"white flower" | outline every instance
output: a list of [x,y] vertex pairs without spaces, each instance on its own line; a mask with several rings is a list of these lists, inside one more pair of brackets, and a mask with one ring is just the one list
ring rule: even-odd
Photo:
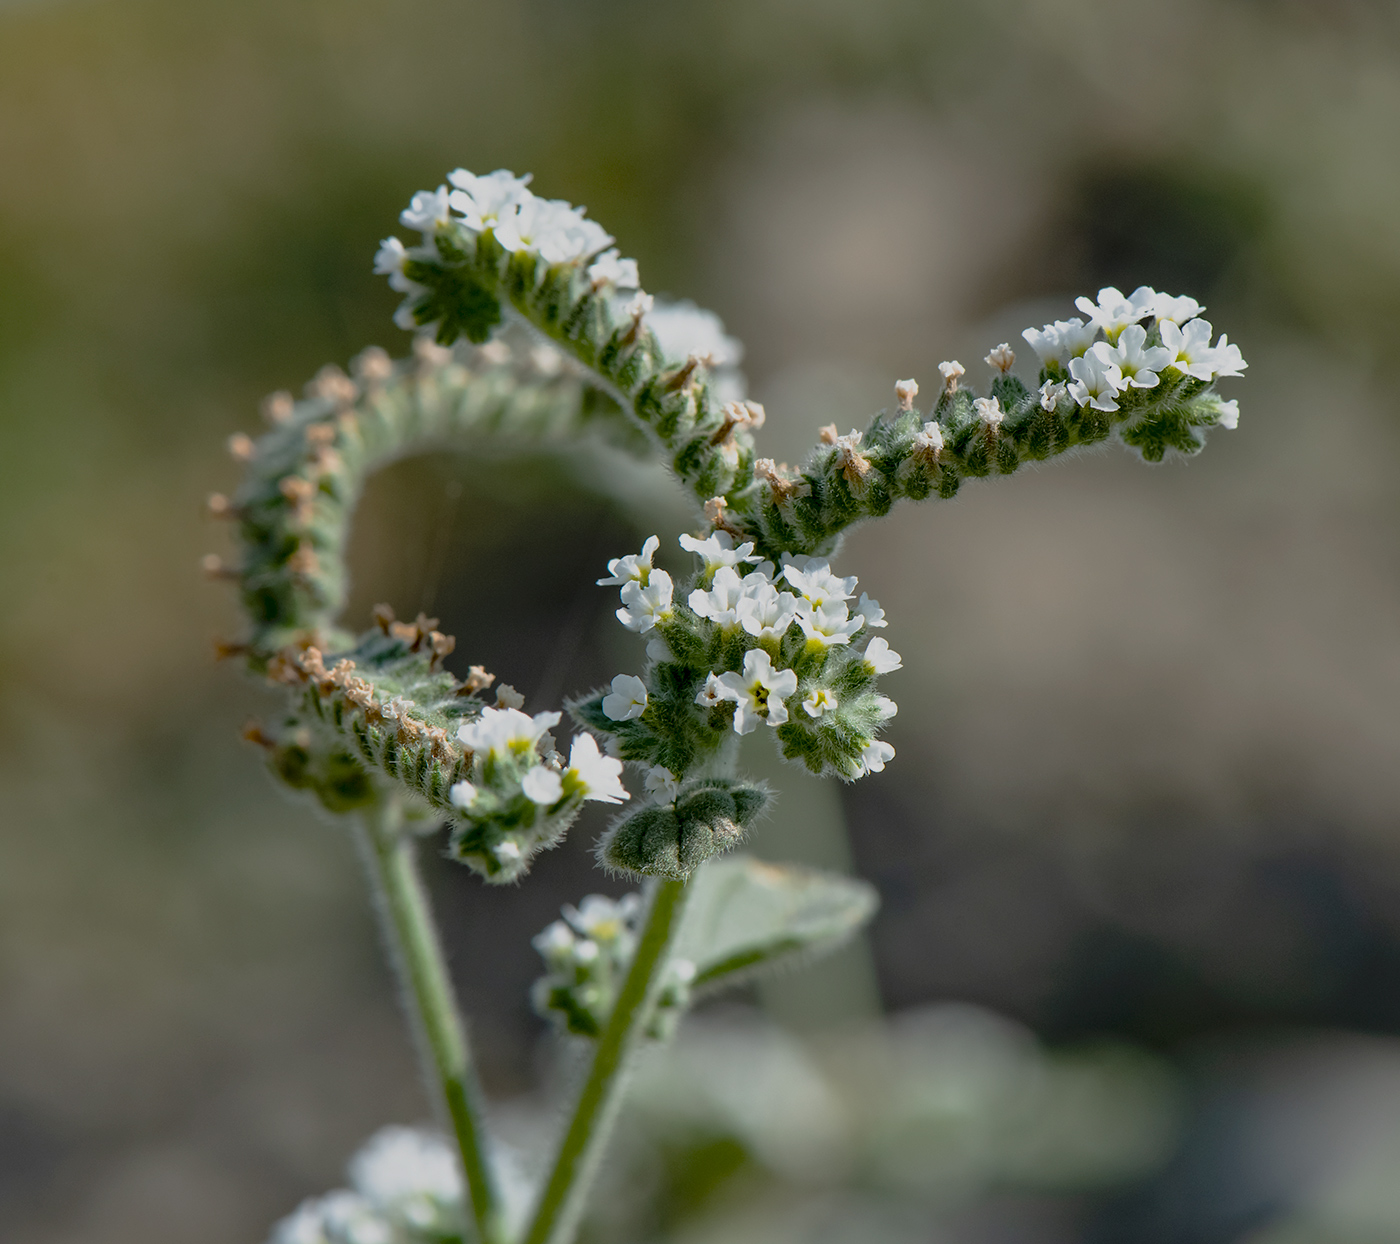
[[495,237],[502,247],[511,252],[534,251],[545,257],[546,249],[553,253],[565,235],[575,211],[572,206],[562,201],[542,199],[532,194],[518,201],[501,211],[495,229]]
[[1173,352],[1162,346],[1145,348],[1146,331],[1140,324],[1132,324],[1123,329],[1115,346],[1099,341],[1090,352],[1104,363],[1117,367],[1128,385],[1138,388],[1151,388],[1159,384],[1159,371],[1172,364]]
[[808,642],[823,648],[848,644],[853,636],[863,627],[865,620],[861,615],[851,617],[844,602],[837,600],[829,601],[820,607],[802,598],[798,603],[796,619]]
[[558,802],[564,795],[562,777],[558,771],[543,765],[539,765],[530,769],[520,783],[522,791],[533,803],[547,806]]
[[739,607],[746,594],[745,583],[731,567],[722,566],[715,573],[710,590],[694,589],[687,600],[690,608],[699,616],[724,629],[735,629],[741,624]]
[[463,810],[469,809],[477,798],[478,792],[476,788],[470,781],[463,780],[454,784],[449,791],[449,799],[453,806]]
[[531,173],[519,178],[508,170],[500,169],[485,175],[477,175],[460,168],[448,174],[448,180],[456,188],[449,197],[450,206],[462,215],[462,222],[467,228],[477,232],[494,227],[502,213],[533,196],[527,187],[532,178]]
[[759,580],[750,584],[748,580],[756,578],[756,574],[746,577],[746,591],[736,607],[740,622],[746,632],[759,639],[778,639],[785,634],[795,617],[795,600],[791,594],[779,591],[769,580]]
[[647,644],[645,651],[648,658],[656,662],[670,661],[674,659],[674,655],[665,639],[658,633],[653,633]]
[[891,649],[887,641],[881,637],[874,637],[869,641],[863,654],[867,665],[871,667],[876,674],[884,674],[902,668],[902,660],[899,654]]
[[418,191],[412,198],[409,206],[400,213],[400,221],[405,227],[418,229],[423,233],[425,241],[430,241],[438,226],[447,223],[451,218],[447,186],[443,185],[432,191]]
[[791,670],[774,671],[769,654],[761,649],[752,649],[745,654],[742,674],[728,671],[718,678],[722,688],[721,697],[736,704],[733,727],[738,734],[749,734],[763,719],[775,727],[786,722],[789,717],[783,700],[796,692],[798,680],[796,673]]
[[707,677],[705,684],[697,694],[695,702],[703,707],[712,708],[726,700],[725,686],[718,674],[710,673]]
[[811,690],[804,698],[802,702],[802,707],[807,714],[814,718],[819,718],[825,713],[836,709],[838,705],[837,698],[831,690],[819,687]]
[[1196,318],[1181,326],[1168,320],[1159,324],[1163,346],[1170,356],[1169,364],[1185,374],[1203,380],[1211,380],[1215,373],[1215,353],[1211,347],[1212,325],[1205,320]]
[[1110,342],[1116,342],[1118,336],[1125,327],[1138,321],[1153,313],[1153,306],[1158,297],[1156,291],[1145,286],[1137,288],[1130,297],[1125,297],[1116,287],[1107,287],[1100,290],[1097,304],[1082,296],[1076,299],[1076,306],[1088,316],[1095,327],[1102,329]]
[[898,407],[901,411],[908,411],[913,409],[913,402],[919,391],[919,387],[915,379],[898,380],[895,385],[895,391]]
[[616,611],[616,616],[629,629],[645,634],[672,617],[673,583],[669,574],[659,569],[652,569],[645,585],[634,579],[624,584],[621,592],[623,607]]
[[1232,430],[1237,428],[1239,413],[1238,400],[1220,401],[1217,414],[1217,422],[1219,426]]
[[432,1227],[440,1208],[447,1209],[460,1201],[463,1191],[455,1154],[439,1137],[405,1127],[387,1127],[378,1132],[355,1156],[349,1166],[350,1181],[356,1190],[376,1203],[382,1209],[402,1215],[419,1228]]
[[1093,323],[1087,324],[1077,316],[1068,320],[1045,324],[1041,330],[1030,328],[1024,330],[1022,336],[1033,347],[1043,364],[1056,363],[1063,366],[1070,358],[1083,356],[1097,336],[1097,325]]
[[757,639],[782,639],[797,614],[797,604],[789,592],[781,592],[765,579],[749,584],[748,579],[756,579],[756,575],[750,575],[745,581],[745,590],[736,610],[742,627]]
[[597,258],[588,269],[587,274],[595,289],[609,284],[620,290],[635,290],[640,286],[637,260],[629,258],[620,258],[620,252],[615,248],[606,251]]
[[1006,374],[1014,363],[1015,355],[1009,344],[1004,342],[992,349],[984,360],[1001,373]]
[[400,240],[395,235],[382,240],[380,247],[375,256],[373,270],[375,274],[389,276],[389,287],[398,292],[415,294],[423,291],[425,287],[409,279],[404,272],[404,266],[408,259],[408,253]]
[[1244,359],[1238,346],[1229,343],[1226,336],[1222,335],[1212,354],[1216,377],[1226,377],[1239,376],[1248,365]]
[[926,421],[920,431],[916,432],[912,440],[912,448],[915,453],[936,459],[944,447],[944,437],[940,424],[936,421]]
[[531,938],[531,944],[539,953],[552,970],[557,971],[566,966],[574,958],[574,947],[578,945],[578,939],[573,930],[560,919]]
[[759,557],[755,555],[753,542],[744,542],[736,548],[729,533],[718,531],[703,539],[686,534],[679,536],[680,548],[701,558],[704,563],[702,575],[707,577],[722,568],[760,561]]
[[664,766],[657,765],[648,769],[644,778],[644,785],[647,792],[658,798],[658,802],[673,802],[679,791],[679,782],[673,773]]
[[469,751],[501,754],[509,750],[521,753],[532,750],[545,733],[560,722],[562,714],[558,712],[545,712],[536,714],[532,717],[514,708],[494,708],[484,707],[479,717],[458,727],[458,739]]
[[596,894],[585,896],[576,908],[566,904],[562,910],[566,920],[578,933],[599,943],[613,942],[629,930],[631,924],[640,911],[641,902],[639,894],[631,893],[616,899]]
[[858,582],[857,576],[842,577],[832,574],[828,558],[784,554],[782,575],[793,588],[814,607],[821,608],[831,603],[850,599]]
[[861,753],[859,773],[863,775],[869,773],[877,773],[883,771],[884,767],[895,756],[895,749],[889,744],[879,740],[873,740]]
[[623,721],[640,717],[645,709],[648,697],[644,682],[636,676],[620,673],[612,679],[610,693],[603,698],[601,706],[604,714],[611,720]]
[[598,586],[613,585],[622,585],[635,580],[644,586],[648,583],[652,567],[652,559],[659,547],[659,537],[654,535],[647,538],[639,554],[612,559],[608,563],[609,577],[601,578],[596,581]]
[[1163,321],[1172,321],[1180,324],[1199,316],[1206,308],[1195,299],[1189,296],[1174,297],[1164,293],[1158,293],[1152,305],[1152,312],[1159,324]]
[[974,399],[973,405],[978,418],[986,425],[993,429],[997,429],[1005,419],[1005,412],[1001,409],[998,399],[994,397],[989,399],[979,398]]
[[864,619],[865,625],[870,628],[882,628],[888,625],[884,611],[877,601],[869,597],[867,593],[862,593],[854,612]]
[[564,775],[582,786],[584,799],[613,803],[620,803],[630,798],[630,794],[621,783],[622,761],[602,754],[593,735],[584,733],[576,736],[572,741],[568,768]]
[[939,362],[938,370],[943,380],[945,393],[951,394],[957,390],[960,379],[965,373],[965,368],[956,360]]
[[714,313],[700,308],[690,301],[656,304],[645,315],[645,324],[656,336],[666,360],[676,365],[683,364],[690,354],[711,355],[716,367],[735,366],[742,360],[743,350],[742,344],[724,332],[722,322]]
[[895,701],[885,695],[877,695],[875,699],[876,711],[881,720],[887,720],[897,715],[898,707]]
[[1039,389],[1039,398],[1042,409],[1051,412],[1055,410],[1066,392],[1067,386],[1064,381],[1054,382],[1048,381]]
[[1114,398],[1127,387],[1118,368],[1093,354],[1087,354],[1080,358],[1072,359],[1069,366],[1073,380],[1068,387],[1070,393],[1080,407],[1091,404],[1097,409],[1114,412],[1119,408]]

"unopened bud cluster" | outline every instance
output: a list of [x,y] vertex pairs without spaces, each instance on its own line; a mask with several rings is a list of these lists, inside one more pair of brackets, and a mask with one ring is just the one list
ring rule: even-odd
[[[532,943],[544,961],[547,973],[535,982],[531,997],[537,1012],[574,1036],[597,1037],[608,1019],[635,949],[643,907],[641,895],[633,893],[616,900],[600,895],[588,895],[577,907],[564,906],[562,919],[550,924]],[[689,987],[696,969],[689,960],[672,958],[667,964],[646,1034],[655,1039],[668,1039],[689,1002]]]

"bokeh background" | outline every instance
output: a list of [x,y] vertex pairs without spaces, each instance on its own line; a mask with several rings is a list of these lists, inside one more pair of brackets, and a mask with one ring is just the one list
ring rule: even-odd
[[[746,367],[774,457],[797,458],[822,423],[862,424],[909,374],[934,389],[938,361],[958,356],[980,382],[986,350],[1107,283],[1194,293],[1250,360],[1239,425],[1192,462],[1150,469],[1113,450],[970,488],[853,533],[843,557],[891,616],[898,758],[882,776],[838,791],[752,754],[785,792],[756,852],[855,869],[878,883],[885,905],[868,939],[830,962],[702,1015],[670,1067],[638,1082],[638,1106],[592,1238],[1071,1244],[1369,1244],[1400,1239],[1400,397],[1400,12],[1383,0],[976,0],[772,0],[246,3],[3,2],[0,23],[0,1237],[23,1244],[254,1242],[301,1198],[336,1184],[348,1155],[375,1126],[427,1116],[349,840],[274,789],[238,731],[268,695],[212,659],[211,637],[239,631],[230,592],[199,577],[199,555],[229,549],[201,501],[237,481],[223,439],[256,428],[257,400],[373,343],[407,348],[369,259],[409,194],[455,167],[533,169],[539,191],[585,203],[639,261],[646,286],[712,306],[747,346]],[[511,469],[445,457],[403,464],[376,481],[358,523],[355,602],[439,613],[465,663],[482,661],[541,707],[638,662],[593,578],[645,534],[632,506],[599,500],[557,459]],[[435,862],[432,881],[494,1100],[521,1136],[548,1120],[552,1064],[524,997],[536,967],[527,940],[564,902],[610,885],[589,866],[593,820],[505,894]],[[665,539],[692,523],[676,495],[652,480]]]

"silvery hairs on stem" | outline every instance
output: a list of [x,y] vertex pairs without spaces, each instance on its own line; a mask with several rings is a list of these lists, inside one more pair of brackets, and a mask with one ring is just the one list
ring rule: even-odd
[[[520,879],[540,851],[558,843],[589,800],[626,808],[597,846],[605,869],[648,879],[644,898],[588,898],[535,939],[546,966],[534,1003],[565,1032],[597,1041],[597,1056],[524,1240],[560,1244],[569,1238],[616,1105],[628,1053],[643,1036],[666,1037],[694,993],[788,954],[836,945],[874,912],[874,891],[853,879],[717,856],[739,843],[770,802],[765,786],[733,774],[737,736],[770,732],[783,758],[848,782],[882,771],[896,753],[880,735],[898,709],[879,681],[902,668],[881,606],[833,565],[843,531],[907,498],[953,497],[965,478],[1014,473],[1023,465],[1113,437],[1148,461],[1200,452],[1209,427],[1236,427],[1239,407],[1214,387],[1247,365],[1193,298],[1107,288],[1076,303],[1081,315],[1023,333],[1042,362],[1034,388],[1016,376],[1009,342],[989,350],[987,395],[973,391],[962,363],[945,360],[925,410],[914,378],[894,384],[895,406],[845,434],[832,424],[796,469],[756,453],[765,410],[745,396],[738,346],[712,314],[687,303],[663,305],[642,289],[638,267],[581,208],[532,194],[528,177],[457,170],[436,190],[419,192],[400,218],[419,241],[384,240],[373,265],[404,298],[395,322],[421,332],[405,361],[371,347],[346,372],[323,368],[300,401],[280,392],[263,404],[271,429],[257,441],[239,433],[229,447],[248,472],[236,494],[210,498],[211,513],[236,522],[240,561],[205,558],[207,573],[237,582],[250,629],[243,641],[222,648],[287,693],[280,718],[248,730],[281,780],[334,813],[376,817],[378,885],[405,933],[396,944],[427,1029],[445,1035],[436,1053],[482,1240],[502,1239],[500,1199],[469,1097],[465,1039],[452,1033],[450,989],[401,833],[450,823],[449,853],[495,884]],[[600,434],[658,457],[693,497],[704,528],[679,540],[693,567],[679,582],[655,562],[660,537],[610,561],[598,584],[619,589],[618,623],[646,641],[641,667],[565,704],[576,730],[565,747],[555,737],[563,712],[533,707],[478,665],[463,680],[443,667],[456,644],[430,617],[402,622],[384,605],[361,635],[340,629],[350,515],[369,474],[394,459],[427,449],[567,445]],[[364,1188],[285,1223],[288,1244],[351,1239],[350,1221],[386,1219]],[[429,1239],[453,1214],[446,1178],[384,1229],[386,1239]]]

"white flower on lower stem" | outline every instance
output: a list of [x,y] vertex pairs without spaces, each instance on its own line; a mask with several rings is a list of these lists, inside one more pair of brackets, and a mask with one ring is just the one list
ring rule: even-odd
[[477,719],[459,726],[457,739],[470,751],[503,754],[508,750],[522,753],[533,749],[546,732],[560,722],[562,715],[558,711],[538,713],[532,717],[516,709],[484,707]]
[[1007,373],[1014,364],[1015,355],[1006,341],[991,350],[985,359],[987,364],[1003,374]]
[[733,568],[743,563],[755,563],[761,560],[754,552],[754,542],[745,542],[735,547],[732,537],[728,532],[718,531],[703,539],[683,533],[679,538],[680,548],[692,553],[703,560],[702,576],[708,577],[724,567]]
[[869,641],[863,654],[866,663],[877,675],[891,672],[902,667],[902,660],[899,654],[891,649],[887,641],[881,637],[875,637]]
[[470,809],[478,795],[477,788],[469,781],[463,780],[454,784],[449,791],[449,800],[453,806],[465,811]]
[[581,900],[577,908],[567,904],[562,910],[566,921],[579,933],[599,943],[612,942],[628,931],[632,922],[640,912],[641,904],[640,896],[634,892],[615,899],[595,894]]
[[1081,357],[1093,343],[1098,334],[1098,326],[1093,323],[1086,324],[1079,316],[1066,320],[1045,324],[1042,329],[1027,328],[1021,335],[1032,346],[1044,365],[1054,363],[1063,366],[1072,358]]
[[957,390],[961,378],[965,373],[965,368],[956,360],[939,362],[938,369],[943,381],[945,393],[950,394]]
[[881,720],[887,720],[897,715],[898,709],[897,703],[887,696],[877,695],[875,699],[876,711]]
[[612,679],[610,693],[604,696],[601,705],[604,715],[615,721],[625,721],[640,717],[645,710],[648,700],[648,696],[645,684],[640,678],[633,675],[619,674]]
[[819,718],[826,712],[834,711],[838,706],[837,698],[834,692],[827,688],[818,687],[811,690],[804,698],[802,702],[802,708],[810,717]]
[[1196,318],[1180,326],[1170,321],[1163,321],[1160,326],[1163,346],[1170,355],[1169,364],[1185,374],[1203,380],[1211,380],[1215,373],[1215,357],[1211,347],[1212,325],[1205,320]]
[[851,616],[843,601],[831,601],[819,607],[803,599],[798,602],[796,619],[808,642],[822,648],[849,644],[852,637],[865,625],[865,620],[861,615]]
[[673,773],[664,766],[657,765],[649,768],[644,777],[644,787],[648,793],[658,798],[659,802],[673,802],[679,791],[679,782]]
[[568,766],[563,775],[565,779],[574,781],[583,789],[583,799],[612,803],[620,803],[630,799],[630,794],[621,783],[622,761],[603,754],[591,734],[576,735],[571,745]]
[[882,772],[885,766],[895,756],[895,749],[889,744],[880,740],[874,740],[863,749],[861,754],[859,771],[861,775]]
[[558,970],[571,963],[577,940],[577,936],[570,926],[562,920],[556,920],[533,938],[531,943],[552,970]]
[[564,794],[562,777],[558,771],[543,765],[539,765],[532,768],[521,781],[521,790],[532,802],[544,806],[552,805],[560,800]]
[[884,611],[877,601],[869,597],[867,593],[863,593],[853,612],[863,618],[866,626],[870,628],[883,628],[888,625]]
[[1158,293],[1152,307],[1152,312],[1159,324],[1164,321],[1170,321],[1181,324],[1199,316],[1206,308],[1195,299],[1189,296],[1176,297],[1163,293]]
[[857,576],[841,577],[831,572],[828,558],[784,554],[782,576],[812,607],[819,608],[852,598],[858,582]]
[[1152,314],[1158,294],[1149,287],[1141,286],[1127,298],[1115,287],[1105,287],[1099,291],[1097,304],[1083,296],[1076,299],[1077,308],[1090,318],[1093,325],[1104,332],[1110,343],[1116,342],[1118,336],[1124,328]]
[[1118,368],[1092,353],[1070,361],[1070,372],[1073,379],[1069,386],[1069,392],[1079,406],[1091,405],[1095,408],[1106,411],[1115,411],[1119,409],[1115,397],[1127,387]]
[[791,670],[774,670],[769,654],[761,649],[752,649],[745,654],[742,673],[727,672],[719,676],[718,681],[722,688],[721,698],[735,702],[733,729],[740,734],[748,734],[763,720],[775,727],[788,721],[788,714],[783,700],[795,693],[798,681],[796,673]]
[[1239,413],[1238,400],[1221,401],[1217,413],[1217,425],[1232,430],[1237,428]]
[[437,227],[452,219],[449,207],[449,192],[443,184],[434,191],[423,190],[414,194],[408,207],[401,212],[400,221],[405,227],[417,229],[423,234],[425,242],[431,242]]
[[654,633],[648,641],[645,651],[648,658],[658,662],[674,660],[674,655],[665,639],[658,633]]
[[394,1232],[369,1199],[355,1192],[340,1190],[317,1199],[305,1201],[294,1213],[277,1224],[270,1239],[270,1244],[392,1244]]
[[450,206],[462,215],[462,224],[469,229],[478,232],[495,226],[501,214],[534,195],[527,188],[533,174],[516,177],[510,170],[499,169],[489,174],[477,175],[460,168],[448,174],[448,180],[455,188],[449,197]]
[[1173,362],[1173,352],[1165,347],[1145,347],[1146,331],[1140,324],[1131,324],[1122,331],[1116,344],[1100,342],[1093,347],[1090,353],[1106,364],[1117,367],[1128,386],[1139,388],[1156,387],[1160,382],[1159,372]]
[[407,1220],[410,1225],[422,1229],[429,1229],[438,1224],[444,1211],[450,1211],[460,1203],[463,1190],[456,1156],[441,1138],[408,1127],[387,1127],[375,1134],[350,1162],[349,1173],[353,1187],[384,1210]]
[[648,583],[654,555],[659,548],[659,537],[653,535],[646,539],[640,553],[611,559],[608,563],[609,576],[595,581],[598,586],[621,585],[634,581],[639,582],[644,586]]
[[796,601],[791,594],[779,591],[771,582],[759,582],[747,588],[737,607],[740,624],[747,633],[759,639],[780,639],[786,632],[796,616]]
[[665,571],[653,569],[645,586],[635,580],[626,583],[622,589],[623,608],[616,611],[616,617],[629,629],[644,634],[673,617],[673,581]]

